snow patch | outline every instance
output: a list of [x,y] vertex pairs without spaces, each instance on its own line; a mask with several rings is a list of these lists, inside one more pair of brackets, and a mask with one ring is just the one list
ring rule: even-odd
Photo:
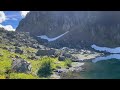
[[66,32],[54,38],[50,38],[45,35],[37,36],[38,37],[42,38],[40,39],[45,39],[49,41],[49,42],[54,41],[60,38],[69,32],[69,31]]
[[98,62],[99,61],[105,60],[116,59],[120,59],[120,54],[112,54],[104,57],[100,57],[96,58],[93,60],[91,61],[94,63]]
[[101,51],[112,53],[120,53],[120,47],[113,48],[103,47],[96,46],[94,43],[91,47],[96,50]]

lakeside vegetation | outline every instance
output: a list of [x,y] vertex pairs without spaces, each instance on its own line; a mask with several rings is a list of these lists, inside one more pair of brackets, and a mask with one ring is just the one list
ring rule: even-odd
[[[30,55],[26,54],[20,54],[8,51],[8,50],[3,49],[3,47],[0,47],[0,79],[7,79],[5,78],[12,79],[35,79],[50,78],[50,74],[51,75],[53,74],[53,70],[56,70],[57,68],[58,67],[65,68],[69,66],[70,66],[71,62],[71,61],[67,59],[68,60],[63,61],[59,61],[58,58],[54,58],[50,57],[47,56],[38,58],[38,60],[34,60],[28,59],[28,56]],[[12,58],[16,57],[14,56],[18,56],[23,59],[29,62],[30,62],[30,63],[32,67],[31,72],[27,74],[28,73],[19,73],[13,72],[11,71],[12,65]],[[30,51],[34,52],[37,51],[33,48],[31,48],[21,47],[24,48],[24,51],[28,51],[32,52]],[[5,73],[8,71],[10,71],[9,73]]]

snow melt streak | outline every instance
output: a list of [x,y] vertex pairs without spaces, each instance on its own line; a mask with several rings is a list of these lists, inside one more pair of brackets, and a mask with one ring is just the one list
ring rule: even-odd
[[68,33],[69,31],[66,32],[54,38],[48,38],[46,35],[36,36],[42,38],[40,39],[45,39],[49,41],[49,42],[54,41],[58,39]]

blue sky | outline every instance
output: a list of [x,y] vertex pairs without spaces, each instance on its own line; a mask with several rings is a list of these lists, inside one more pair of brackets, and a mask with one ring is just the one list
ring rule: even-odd
[[[16,29],[16,28],[18,25],[21,19],[24,18],[29,11],[0,11],[0,19],[1,23],[0,21],[1,28],[3,25],[3,27],[7,25],[11,25],[12,27],[12,28]],[[6,18],[3,20],[4,16]],[[2,19],[3,21],[1,21]]]
[[20,11],[4,11],[5,14],[8,18],[9,19],[3,22],[2,21],[2,25],[12,25],[14,29],[15,28],[18,26],[19,22],[22,18],[22,17],[19,12]]

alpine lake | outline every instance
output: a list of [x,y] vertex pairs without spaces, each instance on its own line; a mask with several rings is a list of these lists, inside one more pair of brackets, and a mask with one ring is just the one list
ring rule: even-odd
[[88,60],[90,61],[86,61],[85,60],[84,65],[80,66],[84,69],[82,71],[78,72],[69,72],[65,74],[65,73],[61,75],[61,78],[64,79],[120,79],[120,59],[117,57],[120,57],[120,54],[114,54],[112,55],[113,54],[102,57],[98,57],[94,59]]

